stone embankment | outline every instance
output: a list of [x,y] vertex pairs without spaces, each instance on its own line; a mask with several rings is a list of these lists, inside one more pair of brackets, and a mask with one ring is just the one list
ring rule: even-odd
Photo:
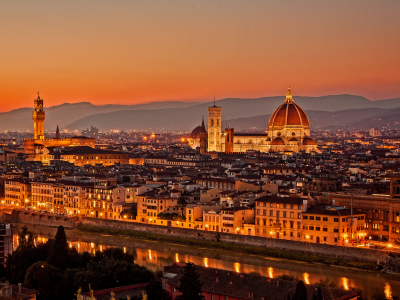
[[84,217],[80,220],[83,225],[114,229],[136,231],[160,235],[187,238],[215,241],[217,240],[216,236],[218,233],[220,242],[243,244],[241,245],[257,246],[302,254],[315,255],[337,259],[370,263],[383,263],[386,258],[386,252],[373,249],[352,247],[343,247],[330,245],[291,241],[280,239],[272,239],[254,236],[230,234],[182,228],[139,223],[133,222],[125,222]]
[[387,255],[385,251],[381,251],[373,249],[352,247],[344,247],[322,244],[292,241],[280,239],[275,239],[253,236],[224,233],[219,233],[207,231],[175,227],[162,226],[158,225],[102,219],[83,217],[80,218],[49,213],[44,213],[19,209],[15,209],[10,213],[0,213],[0,217],[5,222],[14,222],[46,226],[63,226],[67,228],[75,228],[79,225],[83,225],[99,227],[111,229],[128,230],[149,233],[159,235],[201,240],[216,241],[218,236],[219,241],[227,243],[234,243],[243,245],[265,247],[265,248],[310,255],[316,255],[335,259],[339,259],[369,263],[384,263]]
[[20,209],[13,209],[11,213],[4,212],[0,215],[1,219],[5,222],[13,222],[29,224],[47,226],[58,226],[62,225],[66,228],[74,228],[79,225],[80,225],[79,218],[74,216],[60,215],[53,213],[40,212],[28,210]]

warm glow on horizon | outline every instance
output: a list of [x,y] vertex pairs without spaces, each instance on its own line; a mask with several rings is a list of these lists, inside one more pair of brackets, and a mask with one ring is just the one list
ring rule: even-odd
[[289,83],[296,87],[296,95],[315,96],[338,94],[355,94],[374,100],[400,97],[400,55],[400,34],[399,1],[328,1],[306,0],[302,1],[224,0],[201,2],[191,0],[149,1],[109,1],[99,0],[52,2],[37,0],[33,2],[3,1],[0,8],[3,31],[0,80],[1,111],[31,106],[38,90],[48,106],[87,101],[96,104],[134,104],[168,100],[191,101],[212,101],[213,97],[219,99],[232,97],[249,98],[281,95]]

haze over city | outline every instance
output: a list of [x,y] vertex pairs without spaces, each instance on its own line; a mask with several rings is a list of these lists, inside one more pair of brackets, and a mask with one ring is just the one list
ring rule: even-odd
[[363,96],[371,100],[395,98],[400,96],[400,38],[399,1],[281,1],[220,1],[110,1],[96,0],[55,2],[39,0],[34,1],[2,1],[0,7],[2,46],[0,82],[1,111],[30,106],[38,89],[49,106],[61,104],[88,101],[94,104],[133,104],[169,100],[196,101],[210,101],[214,98],[248,98],[281,95],[289,84],[296,87],[296,96],[318,96],[338,94],[350,94]]

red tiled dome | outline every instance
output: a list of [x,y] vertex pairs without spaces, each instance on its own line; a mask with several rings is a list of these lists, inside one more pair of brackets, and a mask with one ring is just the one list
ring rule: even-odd
[[316,145],[316,143],[313,139],[309,137],[305,137],[303,140],[303,145]]
[[190,135],[190,139],[196,139],[200,138],[201,128],[201,126],[198,126],[194,129],[193,130]]
[[289,88],[286,98],[285,102],[277,108],[271,116],[269,122],[269,126],[276,126],[295,125],[310,126],[308,118],[304,111],[295,103],[293,102],[292,95]]
[[280,138],[278,137],[274,139],[273,139],[271,143],[271,145],[285,145],[284,141]]
[[308,118],[304,111],[295,103],[284,103],[279,107],[275,111],[271,116],[269,122],[269,126],[273,126],[296,125],[310,126]]

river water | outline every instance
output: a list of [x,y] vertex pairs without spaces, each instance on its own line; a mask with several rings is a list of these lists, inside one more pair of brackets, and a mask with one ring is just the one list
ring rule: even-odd
[[[121,247],[124,252],[131,253],[135,258],[136,263],[154,271],[177,262],[185,262],[189,261],[202,266],[222,269],[245,273],[256,272],[263,276],[273,278],[284,274],[298,277],[308,284],[316,283],[327,278],[337,286],[346,289],[356,288],[363,291],[365,296],[369,298],[378,290],[385,293],[387,299],[400,295],[400,275],[370,272],[298,262],[282,260],[272,258],[233,253],[230,255],[209,249],[167,244],[158,242],[143,241],[127,237],[122,237],[85,233],[67,229],[66,234],[70,247],[74,247],[80,252],[87,251],[93,253],[97,251],[102,251],[108,247]],[[36,243],[46,242],[50,238],[54,238],[57,228],[34,225],[26,225],[34,234]],[[14,231],[14,248],[18,247],[18,239],[16,234],[23,225],[18,224]]]

